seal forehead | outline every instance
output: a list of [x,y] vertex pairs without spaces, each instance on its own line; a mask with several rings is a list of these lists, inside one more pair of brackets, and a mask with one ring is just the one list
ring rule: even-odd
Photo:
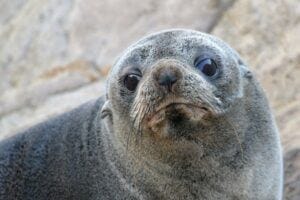
[[169,30],[153,34],[141,39],[137,43],[132,46],[132,49],[139,49],[144,46],[152,46],[156,48],[160,48],[162,50],[167,50],[171,51],[172,50],[174,51],[183,50],[183,47],[189,48],[190,47],[186,45],[191,45],[194,43],[201,44],[210,42],[208,38],[205,41],[205,35],[207,35],[196,31],[176,29],[177,30]]
[[207,50],[212,49],[218,51],[218,54],[221,54],[223,43],[216,38],[207,34],[191,30],[185,29],[174,29],[172,30],[168,30],[152,34],[141,39],[126,49],[122,56],[118,60],[112,71],[113,74],[117,74],[126,64],[131,64],[135,63],[148,65],[146,63],[150,64],[155,61],[164,57],[173,57],[182,58],[186,60],[194,55],[193,54],[197,53],[197,49]]
[[135,49],[139,49],[144,46],[151,46],[156,48],[159,47],[164,48],[168,47],[174,51],[187,50],[197,47],[202,46],[217,48],[222,51],[227,53],[241,62],[243,62],[240,57],[238,53],[222,40],[212,35],[197,31],[188,29],[169,29],[171,30],[166,30],[149,35],[141,39],[131,46],[129,47],[127,52],[131,52]]
[[177,41],[177,42],[185,40],[189,38],[193,38],[204,39],[202,38],[209,35],[203,33],[191,30],[185,29],[174,29],[172,30],[167,30],[152,34],[143,38],[140,40],[135,44],[133,45],[138,45],[143,44],[147,42],[161,42],[158,44],[162,45],[165,44],[169,44],[173,41]]

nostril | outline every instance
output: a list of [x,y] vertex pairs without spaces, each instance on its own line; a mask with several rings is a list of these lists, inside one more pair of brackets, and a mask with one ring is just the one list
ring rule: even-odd
[[171,74],[163,74],[159,77],[158,81],[159,85],[164,86],[173,85],[177,80],[176,76],[175,76]]
[[183,66],[179,63],[171,61],[168,61],[164,60],[157,64],[158,65],[153,66],[152,77],[154,81],[156,87],[159,87],[159,89],[165,92],[176,92],[179,88],[179,83],[180,83],[183,76],[182,72],[184,72],[180,69]]

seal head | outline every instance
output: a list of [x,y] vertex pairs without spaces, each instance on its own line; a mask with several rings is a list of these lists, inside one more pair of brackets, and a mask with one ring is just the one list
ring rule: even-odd
[[[274,173],[279,173],[281,156],[278,135],[266,100],[263,93],[252,74],[236,52],[221,40],[207,34],[195,31],[178,29],[160,32],[146,37],[129,47],[117,61],[110,74],[107,85],[106,103],[103,109],[104,116],[109,116],[105,121],[109,133],[114,137],[113,141],[114,145],[121,152],[127,152],[127,157],[123,160],[130,160],[129,169],[140,174],[134,177],[145,185],[156,185],[160,182],[158,189],[170,184],[178,185],[169,190],[160,190],[167,197],[190,199],[180,194],[191,195],[190,190],[193,186],[197,197],[212,199],[221,198],[225,194],[230,195],[239,190],[246,192],[235,197],[256,197],[251,195],[260,193],[259,189],[249,185],[252,180],[242,180],[247,170],[253,170],[250,166],[258,160],[254,154],[265,152],[270,146],[275,149],[268,164],[257,166],[254,171],[261,174],[270,163],[274,163]],[[280,192],[280,176],[276,176],[276,183],[270,187]],[[212,196],[206,196],[202,193],[206,190]],[[217,183],[220,179],[229,184]],[[197,187],[192,184],[197,183]]]
[[139,134],[152,134],[161,137],[165,137],[190,136],[194,131],[195,126],[205,123],[206,118],[224,113],[229,106],[239,99],[242,93],[242,87],[240,87],[241,77],[241,70],[238,66],[238,58],[231,56],[236,54],[231,50],[229,51],[227,45],[205,34],[199,32],[174,30],[160,33],[143,39],[129,48],[119,60],[111,73],[111,80],[108,84],[108,99],[113,99],[113,106],[116,111],[121,116],[125,114],[126,122],[130,118],[129,122]]

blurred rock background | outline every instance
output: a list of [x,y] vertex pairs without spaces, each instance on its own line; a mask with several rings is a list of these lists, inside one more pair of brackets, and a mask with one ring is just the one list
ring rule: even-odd
[[285,199],[300,200],[300,75],[300,0],[204,0],[167,0],[163,1],[151,0],[63,0],[0,0],[0,140],[49,117],[73,108],[82,103],[104,94],[106,75],[119,54],[130,44],[145,35],[165,28],[189,28],[214,34],[226,41],[239,52],[257,76],[265,90],[272,106],[281,135],[285,160]]

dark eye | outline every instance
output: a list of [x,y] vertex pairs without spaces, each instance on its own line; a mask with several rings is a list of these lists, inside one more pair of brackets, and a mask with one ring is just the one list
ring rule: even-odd
[[205,59],[201,58],[202,59],[198,58],[195,61],[195,67],[201,71],[201,72],[207,76],[211,77],[215,75],[217,72],[217,66],[214,60],[209,58],[203,58]]
[[139,75],[133,74],[129,74],[125,77],[124,81],[124,84],[127,89],[131,91],[134,91],[136,88],[141,78]]

